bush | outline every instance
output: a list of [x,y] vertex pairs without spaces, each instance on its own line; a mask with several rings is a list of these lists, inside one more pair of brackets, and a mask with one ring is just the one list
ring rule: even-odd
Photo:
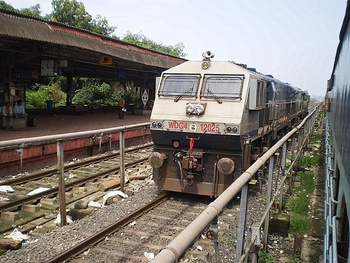
[[60,86],[58,84],[54,83],[55,84],[47,85],[43,85],[37,84],[33,86],[31,90],[27,90],[26,95],[26,102],[27,100],[26,107],[27,109],[42,108],[46,108],[46,101],[49,100],[53,100],[55,106],[60,106],[65,105],[65,99],[66,95],[63,91],[62,93]]

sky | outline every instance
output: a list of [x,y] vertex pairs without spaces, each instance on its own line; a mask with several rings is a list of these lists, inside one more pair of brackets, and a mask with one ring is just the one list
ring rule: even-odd
[[[95,18],[98,14],[106,18],[110,26],[118,27],[113,34],[122,37],[129,31],[134,34],[140,33],[155,42],[165,45],[173,45],[183,42],[187,60],[201,60],[203,52],[209,50],[215,54],[214,60],[232,61],[245,64],[264,74],[270,74],[281,81],[289,83],[303,90],[307,90],[311,96],[324,96],[326,92],[327,82],[331,75],[337,47],[339,43],[339,34],[345,13],[347,0],[214,0],[99,0],[80,0],[84,5],[87,12]],[[51,0],[5,0],[5,2],[19,9],[40,4],[42,16],[52,12]]]

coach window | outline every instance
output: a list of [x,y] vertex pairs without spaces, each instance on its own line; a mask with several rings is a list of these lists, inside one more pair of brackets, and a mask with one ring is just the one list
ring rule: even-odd
[[161,85],[158,94],[160,96],[172,96],[179,97],[179,99],[182,97],[195,97],[197,92],[200,78],[200,75],[189,75],[169,74],[164,74],[162,80]]
[[243,81],[244,77],[243,75],[206,75],[204,78],[204,84],[201,93],[201,97],[218,99],[216,98],[241,98],[241,94],[243,85]]

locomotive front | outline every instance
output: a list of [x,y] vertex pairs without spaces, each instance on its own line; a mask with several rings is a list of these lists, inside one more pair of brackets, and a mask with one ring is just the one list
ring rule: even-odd
[[160,189],[177,192],[190,193],[209,196],[218,196],[242,173],[242,153],[241,130],[245,129],[254,122],[242,124],[242,117],[244,113],[245,95],[248,89],[245,80],[248,76],[246,71],[231,62],[214,62],[209,59],[214,56],[209,52],[205,52],[203,61],[189,61],[163,72],[160,81],[152,111],[150,127],[154,144],[154,150],[148,160],[153,168],[153,179]]

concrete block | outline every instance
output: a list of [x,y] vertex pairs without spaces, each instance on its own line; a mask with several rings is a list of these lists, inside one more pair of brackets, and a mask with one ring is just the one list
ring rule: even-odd
[[30,213],[34,213],[39,211],[40,210],[40,206],[38,205],[29,204],[25,204],[22,206],[22,210]]
[[19,215],[18,212],[14,212],[4,211],[5,212],[1,212],[1,218],[9,221],[14,222],[14,221],[19,219]]
[[41,201],[42,204],[51,205],[51,206],[59,204],[58,203],[57,198],[42,198]]
[[101,191],[105,191],[109,189],[114,188],[120,185],[120,179],[114,179],[112,180],[104,181],[100,183],[98,189]]
[[85,187],[74,187],[73,189],[73,193],[76,194],[81,194],[87,192],[87,188]]

